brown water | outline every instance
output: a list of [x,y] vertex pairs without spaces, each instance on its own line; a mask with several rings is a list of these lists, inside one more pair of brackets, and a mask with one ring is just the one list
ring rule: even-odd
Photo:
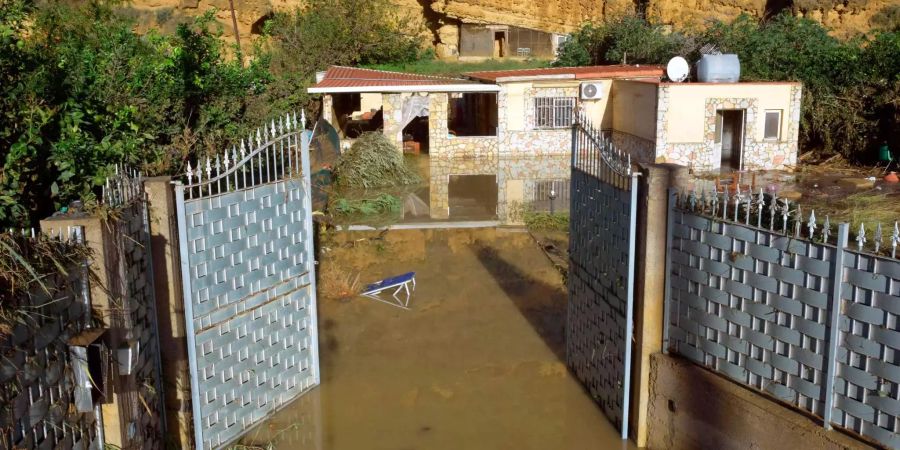
[[408,271],[417,271],[417,287],[408,311],[363,298],[336,300],[320,290],[319,309],[322,384],[308,395],[291,404],[250,433],[243,443],[285,449],[631,449],[623,440],[564,366],[564,328],[566,293],[560,277],[528,235],[524,232],[483,229],[479,230],[391,231],[381,240],[368,240],[373,234],[342,233],[326,246],[320,269],[324,277],[361,268],[361,284]]

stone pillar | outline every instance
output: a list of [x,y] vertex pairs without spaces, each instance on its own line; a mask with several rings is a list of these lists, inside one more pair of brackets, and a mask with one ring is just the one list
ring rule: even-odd
[[442,158],[431,156],[429,159],[430,168],[429,172],[430,178],[429,196],[430,218],[435,219],[445,219],[449,218],[449,178],[451,169],[449,158]]
[[667,255],[668,188],[674,185],[687,174],[687,167],[651,164],[643,167],[641,180],[639,184],[635,284],[635,306],[634,327],[635,345],[633,354],[632,387],[631,397],[632,403],[630,423],[638,447],[646,447],[648,440],[648,418],[650,391],[650,356],[662,350],[666,272],[664,268]]
[[398,151],[402,151],[402,128],[401,124],[402,120],[404,95],[397,93],[382,94],[383,130],[384,136],[397,147]]
[[147,195],[154,282],[160,347],[166,350],[161,353],[167,425],[167,444],[179,448],[191,448],[193,443],[191,397],[183,298],[181,280],[176,205],[170,177],[156,177],[145,180],[144,189]]
[[334,117],[333,98],[331,94],[324,94],[322,98],[322,118],[336,128],[338,128],[338,124],[334,121]]

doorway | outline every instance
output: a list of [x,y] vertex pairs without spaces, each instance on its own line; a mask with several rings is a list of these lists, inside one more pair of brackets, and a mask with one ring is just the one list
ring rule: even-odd
[[496,218],[498,191],[496,175],[450,175],[448,187],[449,205],[449,215],[451,219],[484,220],[492,220]]
[[502,58],[506,56],[506,31],[498,31],[494,33],[494,37],[493,56],[496,58]]
[[720,165],[720,171],[726,172],[739,171],[742,169],[742,161],[745,115],[745,110],[721,110],[717,112],[717,142],[721,148]]

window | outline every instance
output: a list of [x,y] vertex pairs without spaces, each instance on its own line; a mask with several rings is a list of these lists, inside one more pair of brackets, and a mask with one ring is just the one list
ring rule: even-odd
[[448,117],[448,132],[454,136],[496,136],[498,119],[497,97],[495,93],[458,93],[450,95]]
[[575,102],[575,97],[540,97],[534,99],[534,106],[535,128],[564,128],[572,125]]
[[764,133],[764,139],[776,140],[780,138],[780,133],[782,110],[768,110],[765,112]]

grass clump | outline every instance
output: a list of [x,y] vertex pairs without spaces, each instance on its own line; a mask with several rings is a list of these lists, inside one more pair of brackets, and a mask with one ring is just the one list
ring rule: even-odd
[[401,206],[399,198],[390,194],[382,193],[373,198],[350,199],[346,198],[340,198],[336,200],[333,208],[335,213],[344,216],[371,216],[381,214],[399,213]]
[[523,219],[526,226],[529,230],[538,231],[552,231],[569,232],[569,213],[555,213],[530,211],[523,214]]
[[364,189],[408,185],[420,182],[420,178],[412,169],[408,167],[400,150],[381,133],[374,132],[361,135],[346,153],[342,155],[335,168],[336,184],[338,188]]
[[90,256],[90,250],[83,245],[54,239],[41,235],[30,237],[0,232],[0,338],[7,336],[15,325],[37,326],[40,304],[35,304],[36,299],[50,299],[70,285],[63,280],[74,270],[79,270]]

